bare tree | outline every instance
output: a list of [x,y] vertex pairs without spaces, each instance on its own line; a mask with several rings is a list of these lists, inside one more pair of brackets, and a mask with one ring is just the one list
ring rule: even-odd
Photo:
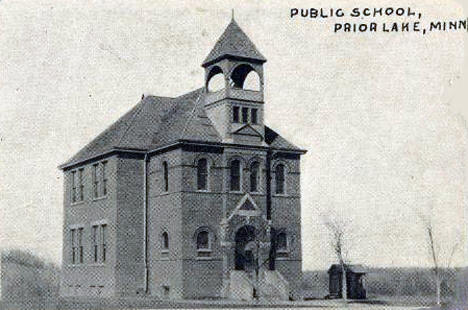
[[347,302],[347,275],[346,271],[347,255],[347,246],[348,246],[345,242],[345,238],[348,232],[348,226],[345,222],[335,218],[324,218],[324,223],[328,230],[330,234],[330,244],[337,258],[341,268],[342,274],[342,284],[341,286],[343,302]]
[[[427,239],[427,245],[430,252],[435,289],[436,289],[436,302],[439,307],[441,304],[441,284],[444,279],[443,268],[447,269],[452,267],[453,258],[456,252],[461,244],[458,239],[453,242],[453,244],[448,245],[446,253],[441,249],[441,245],[439,241],[436,237],[436,233],[435,228],[434,221],[431,215],[433,213],[431,212],[428,214],[423,214],[419,213],[419,216],[423,224],[423,225]],[[447,244],[448,240],[445,240],[444,244]],[[432,207],[430,209],[432,212]]]

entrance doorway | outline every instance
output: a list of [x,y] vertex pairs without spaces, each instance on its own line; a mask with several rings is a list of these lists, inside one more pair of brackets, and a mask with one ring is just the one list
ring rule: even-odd
[[255,227],[248,225],[240,227],[235,235],[235,270],[241,270],[250,271],[255,268],[255,250],[250,246],[255,240]]

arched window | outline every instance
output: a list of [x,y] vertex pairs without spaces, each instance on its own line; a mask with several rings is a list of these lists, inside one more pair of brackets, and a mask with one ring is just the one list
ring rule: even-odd
[[168,170],[168,166],[167,162],[163,162],[163,175],[164,181],[163,188],[166,193],[169,189]]
[[169,250],[169,237],[167,232],[163,232],[161,236],[161,246],[163,251],[165,251]]
[[241,183],[240,184],[241,178],[241,168],[240,161],[238,160],[232,160],[230,166],[230,190],[233,191],[240,191],[240,187]]
[[289,249],[288,248],[287,236],[285,232],[280,232],[277,236],[277,251],[280,252],[285,252]]
[[278,164],[276,167],[275,172],[275,176],[276,186],[275,193],[278,194],[284,194],[285,192],[285,168],[283,164]]
[[211,70],[207,78],[207,86],[208,92],[215,92],[221,90],[225,88],[225,80],[224,75],[220,67],[214,66]]
[[196,240],[197,244],[197,250],[210,250],[211,248],[210,235],[208,231],[207,230],[203,230],[203,231],[198,232]]
[[203,158],[202,158],[198,160],[197,165],[197,189],[200,190],[207,190],[208,184],[208,163],[207,159]]
[[260,175],[260,166],[259,162],[252,162],[250,166],[250,192],[257,192],[259,191]]
[[242,64],[235,68],[232,73],[230,79],[230,85],[235,88],[237,88],[249,90],[260,91],[260,78],[258,74],[251,66],[246,64]]

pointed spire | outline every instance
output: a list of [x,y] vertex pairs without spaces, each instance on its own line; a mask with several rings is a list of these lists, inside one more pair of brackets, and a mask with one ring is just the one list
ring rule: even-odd
[[265,58],[258,50],[254,44],[238,25],[234,18],[234,10],[232,10],[232,18],[229,24],[221,36],[216,43],[214,47],[204,61],[202,66],[205,67],[228,56],[261,62],[266,62]]

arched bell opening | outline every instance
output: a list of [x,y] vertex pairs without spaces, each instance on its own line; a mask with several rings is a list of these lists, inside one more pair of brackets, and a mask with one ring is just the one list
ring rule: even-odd
[[230,86],[234,88],[242,89],[246,90],[261,91],[261,80],[259,75],[252,66],[245,64],[241,64],[234,69],[230,77]]
[[214,66],[210,71],[207,77],[207,81],[206,86],[208,92],[216,92],[225,88],[226,84],[225,77],[223,72],[221,68],[217,66]]

